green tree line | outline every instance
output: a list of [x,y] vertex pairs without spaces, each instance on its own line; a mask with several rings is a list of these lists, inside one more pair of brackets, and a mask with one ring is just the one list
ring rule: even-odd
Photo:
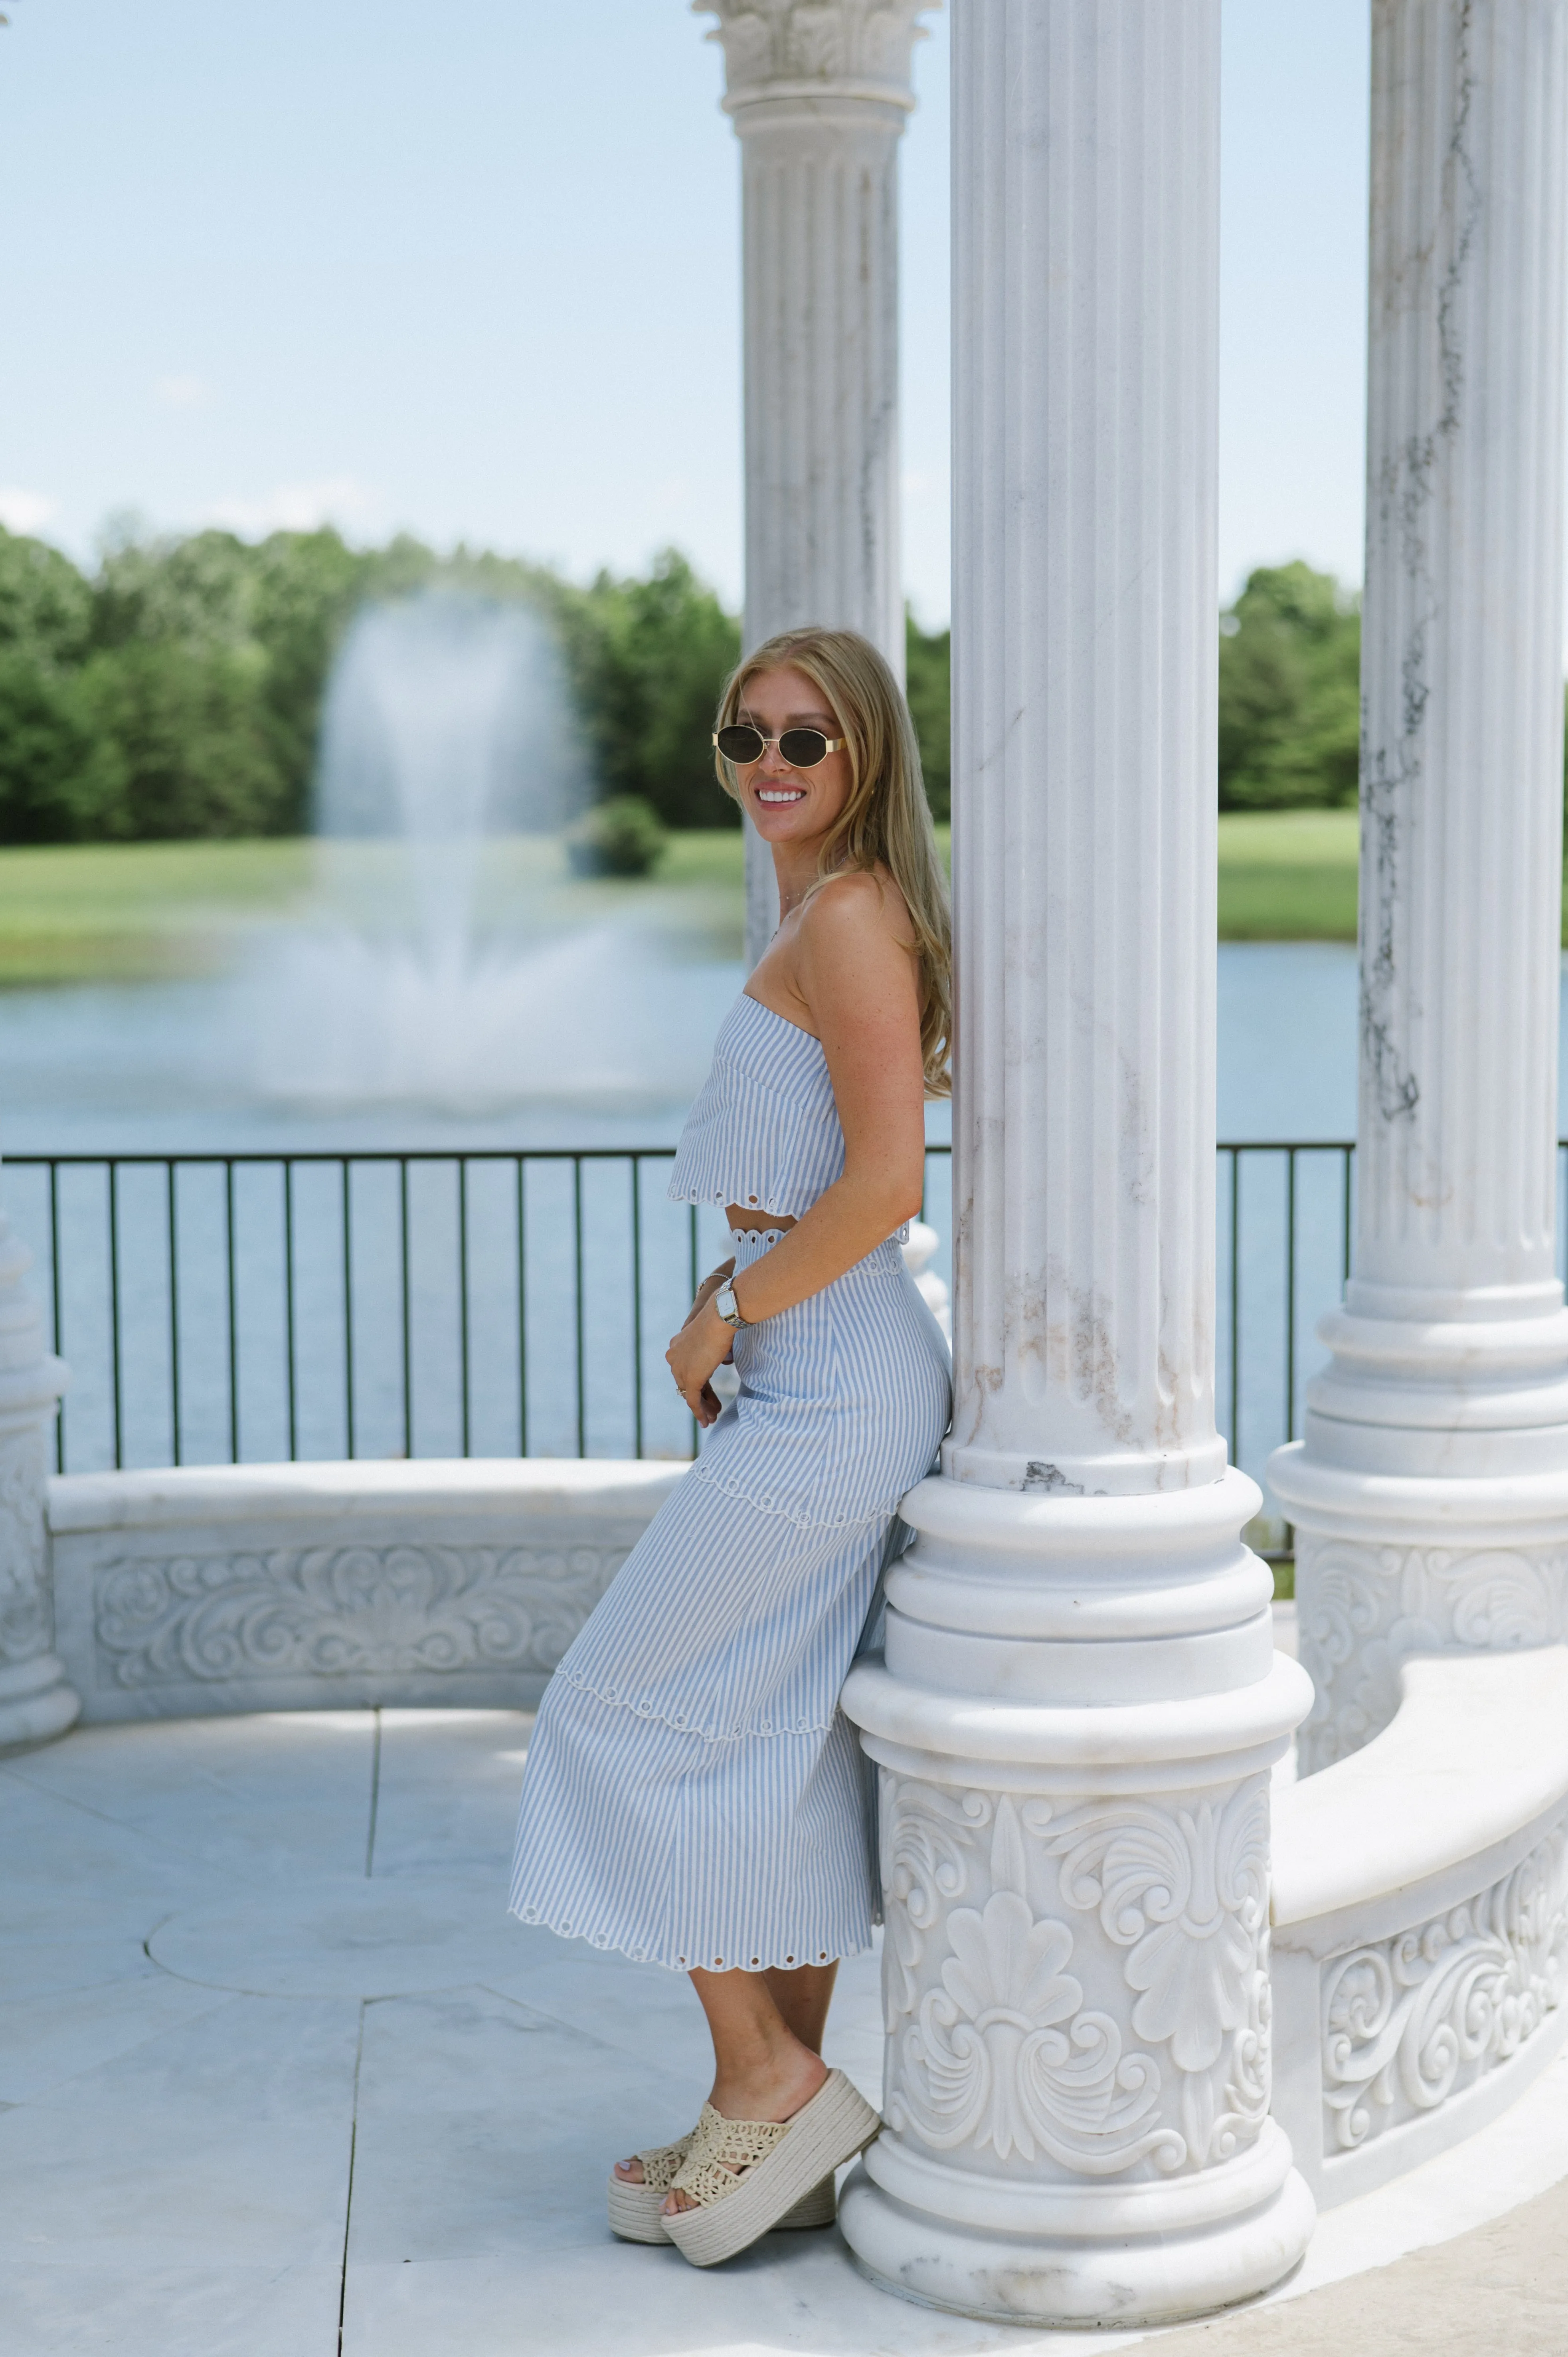
[[[406,535],[378,550],[356,550],[329,529],[247,542],[221,530],[162,540],[120,534],[90,575],[47,544],[0,530],[0,843],[293,834],[307,828],[321,702],[339,639],[358,607],[441,583],[532,605],[552,622],[600,795],[639,795],[668,827],[733,825],[738,818],[713,776],[708,737],[721,682],[739,654],[739,623],[678,552],[666,551],[643,578],[600,575],[585,587],[521,561],[465,550],[443,557]],[[1248,809],[1353,802],[1356,790],[1359,610],[1332,579],[1300,563],[1255,572],[1220,624],[1219,793],[1221,808]],[[907,683],[934,813],[949,817],[950,634],[924,631],[908,619]]]

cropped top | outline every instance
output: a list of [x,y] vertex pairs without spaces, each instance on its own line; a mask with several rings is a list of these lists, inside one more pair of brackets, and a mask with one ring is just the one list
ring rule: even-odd
[[824,1051],[816,1038],[743,992],[718,1031],[712,1069],[682,1130],[668,1191],[671,1200],[743,1206],[784,1216],[802,1215],[844,1171],[844,1142]]

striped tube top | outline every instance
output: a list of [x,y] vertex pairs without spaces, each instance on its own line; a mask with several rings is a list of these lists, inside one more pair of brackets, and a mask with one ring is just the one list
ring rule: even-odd
[[746,1206],[782,1216],[800,1216],[843,1174],[844,1142],[824,1051],[817,1038],[743,992],[718,1032],[712,1068],[682,1131],[668,1190],[671,1200]]

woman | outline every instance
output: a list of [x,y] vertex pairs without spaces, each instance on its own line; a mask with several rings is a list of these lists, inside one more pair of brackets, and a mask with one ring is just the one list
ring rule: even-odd
[[[611,2227],[627,2239],[675,2242],[699,2266],[726,2258],[777,2225],[831,2222],[834,2169],[872,2139],[881,2122],[820,2052],[838,1958],[868,1946],[878,1898],[866,1770],[837,1699],[872,1604],[900,1496],[929,1469],[950,1413],[948,1349],[902,1262],[899,1232],[922,1201],[925,1096],[945,1091],[950,998],[946,897],[908,715],[887,664],[855,633],[809,629],[774,638],[725,686],[714,737],[719,777],[773,849],[781,924],[719,1034],[713,1070],[682,1135],[670,1195],[726,1205],[735,1254],[706,1278],[667,1356],[678,1388],[711,1437],[563,1661],[542,1705],[525,1776],[510,1905],[524,1920],[690,1974],[713,2036],[716,2076],[697,2127],[675,2144],[618,2164],[609,2189]],[[721,1412],[710,1378],[733,1352],[740,1396]]]

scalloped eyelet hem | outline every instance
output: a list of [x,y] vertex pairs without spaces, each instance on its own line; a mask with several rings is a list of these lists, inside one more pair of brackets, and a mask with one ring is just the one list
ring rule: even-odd
[[835,1946],[811,1948],[809,1942],[797,1943],[787,1953],[760,1951],[739,1964],[732,1958],[702,1955],[695,1950],[671,1955],[621,1943],[610,1935],[576,1929],[567,1922],[551,1921],[540,1907],[512,1907],[509,1911],[524,1924],[546,1929],[558,1936],[581,1939],[599,1952],[622,1953],[631,1962],[673,1971],[709,1970],[725,1971],[793,1969],[804,1964],[824,1964],[870,1953],[873,1943],[869,1938],[860,1943],[848,1937]]

